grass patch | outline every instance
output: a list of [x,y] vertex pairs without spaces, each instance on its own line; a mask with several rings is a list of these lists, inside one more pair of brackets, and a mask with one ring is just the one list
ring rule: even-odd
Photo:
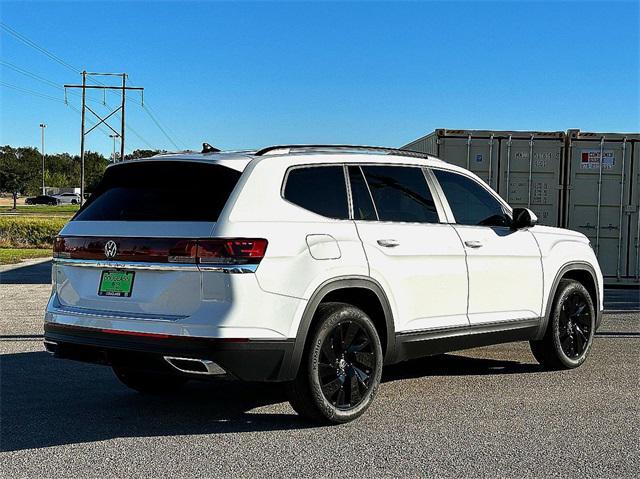
[[7,216],[0,216],[0,248],[51,248],[55,237],[69,218],[53,217]]
[[10,264],[17,263],[23,260],[27,259],[45,257],[50,257],[53,252],[49,249],[36,249],[32,248],[26,249],[0,248],[0,264]]
[[57,216],[72,217],[78,210],[80,205],[60,205],[56,206],[40,205],[17,205],[16,211],[12,209],[12,206],[6,205],[0,205],[0,214],[5,214],[10,213],[28,216],[28,215],[49,216]]

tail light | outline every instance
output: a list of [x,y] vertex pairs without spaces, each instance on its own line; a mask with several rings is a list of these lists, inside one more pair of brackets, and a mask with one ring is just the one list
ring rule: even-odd
[[[198,263],[217,264],[259,264],[265,254],[268,242],[264,239],[231,238],[209,239],[110,238],[98,237],[67,237],[57,236],[54,242],[53,256],[57,258],[128,261],[138,262],[181,263],[194,264]],[[112,241],[116,244],[115,255],[111,255],[114,250],[107,245]]]
[[265,255],[267,244],[267,240],[263,239],[217,239],[213,240],[198,240],[198,257],[199,263],[239,264],[258,264]]

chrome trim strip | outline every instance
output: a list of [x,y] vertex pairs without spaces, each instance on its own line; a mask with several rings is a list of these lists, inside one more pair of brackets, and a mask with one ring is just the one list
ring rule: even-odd
[[228,264],[200,263],[198,266],[201,271],[214,272],[219,272],[233,274],[255,273],[257,269],[258,265],[256,264],[232,265]]
[[396,336],[407,336],[427,334],[440,334],[444,333],[453,335],[491,332],[495,329],[500,330],[516,329],[524,327],[538,326],[543,318],[538,317],[532,318],[522,318],[500,321],[495,321],[455,326],[449,326],[401,331],[396,332]]
[[202,271],[210,271],[226,273],[255,273],[258,266],[257,264],[228,264],[206,263],[195,264],[181,263],[128,262],[82,259],[54,258],[52,263],[77,267],[86,267],[116,269],[151,270],[162,271],[191,271],[195,272]]
[[116,311],[106,311],[62,305],[56,297],[55,303],[47,312],[55,314],[64,314],[78,316],[103,318],[129,320],[159,321],[172,322],[187,318],[187,315],[174,315],[160,314],[138,313],[132,313]]
[[198,267],[194,264],[175,263],[133,262],[111,261],[100,260],[80,259],[53,258],[53,263],[71,266],[116,269],[152,270],[168,270],[191,271],[198,271]]

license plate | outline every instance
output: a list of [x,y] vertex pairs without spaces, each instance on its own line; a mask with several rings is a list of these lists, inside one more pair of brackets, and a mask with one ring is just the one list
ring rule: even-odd
[[103,296],[130,297],[131,295],[135,272],[131,271],[106,270],[102,272],[98,293],[98,295]]

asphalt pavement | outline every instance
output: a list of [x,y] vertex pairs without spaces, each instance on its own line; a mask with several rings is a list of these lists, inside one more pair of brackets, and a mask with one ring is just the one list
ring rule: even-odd
[[0,476],[5,477],[280,477],[417,477],[636,477],[640,468],[640,312],[606,314],[588,361],[575,371],[549,372],[539,368],[525,343],[491,346],[409,362],[387,368],[376,400],[365,416],[350,424],[321,428],[302,421],[290,408],[279,386],[229,382],[191,383],[180,394],[158,397],[140,395],[123,387],[106,367],[53,359],[42,347],[42,315],[50,289],[48,263],[35,263],[0,273]]

